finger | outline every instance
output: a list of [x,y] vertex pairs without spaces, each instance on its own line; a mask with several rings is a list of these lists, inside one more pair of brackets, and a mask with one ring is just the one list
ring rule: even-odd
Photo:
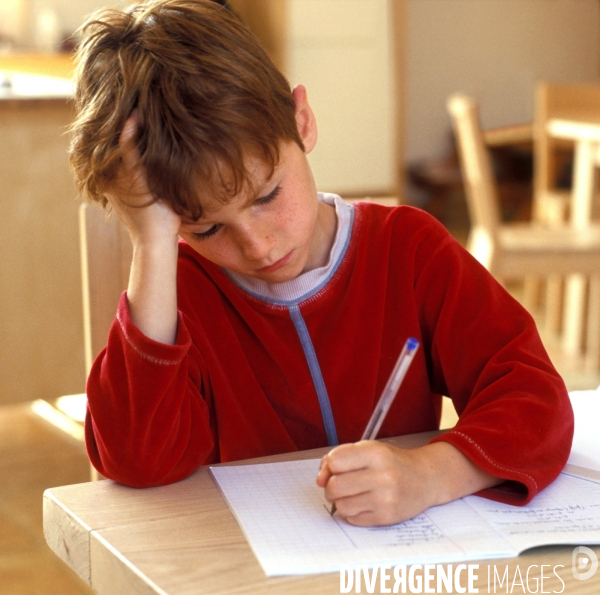
[[382,460],[388,458],[389,454],[386,446],[373,441],[362,441],[352,444],[345,444],[337,447],[330,451],[328,463],[330,469],[333,474],[344,473],[355,470],[376,466],[382,467]]
[[330,501],[336,501],[337,499],[355,496],[369,492],[373,489],[372,475],[362,470],[332,475],[327,482],[325,489],[325,496]]
[[337,499],[335,501],[337,510],[342,517],[347,519],[359,517],[366,514],[372,515],[376,510],[373,503],[372,496],[373,495],[368,492]]
[[137,110],[134,110],[125,122],[123,126],[119,140],[119,145],[123,147],[129,145],[134,140],[139,124],[139,116]]
[[394,521],[387,521],[383,519],[375,512],[370,510],[368,511],[361,511],[355,515],[345,516],[340,510],[340,513],[348,523],[355,526],[366,527],[383,526],[393,524],[395,524]]
[[327,459],[327,454],[321,460],[320,468],[316,478],[316,482],[319,487],[325,487],[332,475],[331,471],[329,467]]
[[385,508],[376,506],[371,508],[367,508],[360,510],[355,514],[344,515],[343,509],[338,508],[340,513],[348,523],[358,526],[370,527],[375,526],[387,526],[400,523],[409,520],[413,518],[423,511],[419,508],[414,510],[409,507],[405,508],[395,507],[397,508]]
[[362,526],[380,526],[398,523],[413,517],[423,509],[414,503],[402,503],[390,498],[390,494],[382,498],[376,489],[367,492],[346,498],[336,499],[336,505],[340,515],[353,525]]
[[135,140],[138,131],[139,123],[139,117],[137,111],[135,109],[126,121],[123,127],[119,140],[119,145],[122,151],[122,159],[126,169],[130,170],[136,167],[139,162],[139,154]]

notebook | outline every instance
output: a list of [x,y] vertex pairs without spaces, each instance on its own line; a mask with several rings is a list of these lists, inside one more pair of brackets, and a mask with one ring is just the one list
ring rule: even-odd
[[445,505],[434,507],[406,522],[384,528],[360,528],[352,526],[336,515],[332,516],[322,490],[314,483],[320,459],[253,465],[211,467],[211,471],[267,576],[338,572],[342,565],[361,566],[452,563],[473,560],[514,557],[530,547],[554,544],[600,544],[600,483],[562,473],[556,481],[523,507],[515,507],[474,496],[470,496]]

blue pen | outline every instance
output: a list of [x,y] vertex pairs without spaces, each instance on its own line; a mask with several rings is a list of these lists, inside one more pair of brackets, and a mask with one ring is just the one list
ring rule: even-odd
[[361,438],[361,440],[374,440],[394,400],[417,350],[420,343],[414,338],[408,338],[399,356],[394,368]]
[[[419,346],[419,341],[414,338],[408,338],[399,356],[394,368],[361,438],[361,440],[374,440],[393,402],[402,383],[410,365]],[[331,511],[332,516],[335,512],[336,506],[334,502]]]

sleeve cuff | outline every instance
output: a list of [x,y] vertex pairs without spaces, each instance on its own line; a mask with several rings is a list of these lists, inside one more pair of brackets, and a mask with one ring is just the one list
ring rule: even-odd
[[484,449],[470,437],[462,432],[453,429],[432,439],[430,443],[442,441],[450,443],[479,468],[492,476],[505,480],[504,482],[496,486],[477,492],[476,495],[496,501],[514,505],[525,505],[538,493],[540,489],[534,477],[527,473],[500,465],[487,455]]
[[117,322],[123,337],[131,349],[140,357],[156,364],[169,365],[178,365],[187,354],[191,345],[191,338],[182,318],[181,312],[178,311],[177,332],[175,344],[171,345],[156,341],[146,336],[132,321],[130,314],[126,290],[121,296],[117,313]]

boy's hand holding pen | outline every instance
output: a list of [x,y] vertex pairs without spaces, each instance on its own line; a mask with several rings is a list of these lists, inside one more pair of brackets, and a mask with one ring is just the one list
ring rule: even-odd
[[[322,488],[327,486],[326,495],[333,496],[329,480],[335,475],[344,474],[344,478],[335,477],[331,483],[353,482],[351,493],[343,497],[352,496],[354,501],[364,499],[365,494],[373,491],[374,483],[362,485],[359,489],[358,484],[354,482],[356,472],[363,472],[375,464],[375,472],[391,471],[394,464],[393,460],[384,461],[393,451],[388,450],[392,447],[379,448],[384,445],[365,444],[360,446],[365,441],[374,441],[392,404],[418,348],[419,342],[413,338],[408,338],[403,348],[387,383],[366,427],[360,442],[356,445],[346,445],[335,449],[323,458],[317,482]],[[330,514],[335,514],[337,509],[335,500]],[[352,450],[352,446],[359,446],[359,451]],[[383,468],[377,469],[383,464]]]
[[323,458],[317,481],[318,485],[325,488],[325,495],[327,500],[336,504],[338,513],[352,524],[362,526],[388,525],[412,518],[433,504],[429,499],[431,495],[430,474],[427,463],[427,454],[423,449],[403,450],[384,443],[373,441],[361,441],[353,444],[345,444],[335,448]]
[[366,428],[361,441],[337,446],[323,457],[316,484],[325,489],[325,498],[333,504],[331,514],[337,512],[351,524],[362,526],[390,525],[412,518],[430,507],[445,503],[496,485],[503,480],[485,473],[450,443],[441,441],[410,450],[397,448],[374,440],[418,347],[418,341],[408,338],[388,382]]

